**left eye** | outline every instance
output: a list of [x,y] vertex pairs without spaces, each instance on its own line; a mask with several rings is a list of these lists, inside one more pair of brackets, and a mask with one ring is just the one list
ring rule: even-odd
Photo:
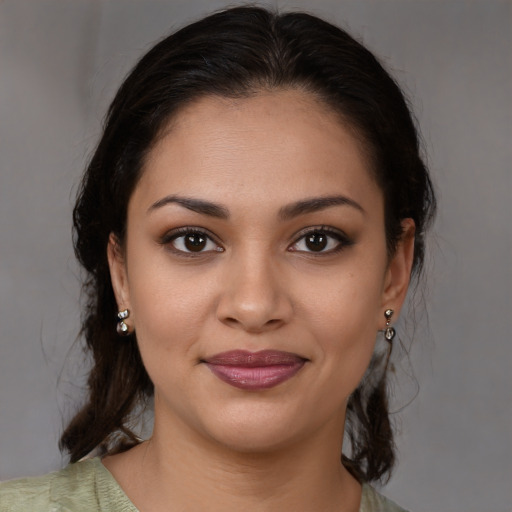
[[344,237],[340,234],[333,232],[321,230],[314,230],[304,235],[295,242],[290,248],[291,251],[295,251],[315,253],[325,253],[334,251],[337,249],[341,249],[345,242]]
[[185,233],[174,235],[169,242],[175,250],[186,253],[198,253],[212,251],[218,251],[222,250],[209,236],[202,232],[194,231],[190,231]]

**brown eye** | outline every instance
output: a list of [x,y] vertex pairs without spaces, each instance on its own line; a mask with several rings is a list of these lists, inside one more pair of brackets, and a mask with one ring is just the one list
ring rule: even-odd
[[189,254],[197,254],[209,252],[222,252],[223,250],[209,235],[202,231],[184,229],[180,229],[177,233],[173,233],[163,238],[162,243],[165,245],[170,245],[175,252]]
[[333,228],[312,229],[304,234],[292,245],[287,249],[293,252],[298,252],[322,255],[332,254],[337,252],[354,243],[343,233]]
[[307,248],[311,251],[317,252],[322,251],[327,247],[328,241],[328,237],[323,233],[319,232],[315,232],[310,234],[305,237],[305,244]]
[[184,236],[184,245],[187,250],[191,252],[199,252],[203,250],[206,246],[208,240],[207,237],[200,233],[192,233]]

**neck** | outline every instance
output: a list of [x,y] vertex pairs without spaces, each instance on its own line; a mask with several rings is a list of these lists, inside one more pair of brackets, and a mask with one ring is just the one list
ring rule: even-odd
[[[355,512],[359,510],[361,487],[340,463],[342,429],[338,418],[307,438],[286,446],[274,448],[263,452],[241,452],[214,443],[191,431],[185,433],[176,426],[171,433],[167,424],[164,430],[156,417],[154,433],[151,439],[126,453],[118,456],[119,465],[107,460],[105,464],[112,472],[139,510],[146,511],[203,510],[207,504],[209,511],[262,511],[269,512],[285,510]],[[124,480],[121,473],[124,466],[125,470]]]

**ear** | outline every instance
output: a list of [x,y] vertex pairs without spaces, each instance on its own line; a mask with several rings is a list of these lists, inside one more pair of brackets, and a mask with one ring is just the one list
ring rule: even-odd
[[111,232],[109,239],[107,250],[107,254],[112,285],[119,310],[130,309],[129,290],[124,254],[122,248],[116,235]]
[[395,251],[388,265],[385,278],[382,296],[382,312],[378,322],[384,325],[385,321],[383,311],[386,309],[393,309],[395,313],[392,320],[396,320],[399,314],[406,296],[410,281],[414,252],[415,224],[412,218],[406,218],[401,221],[402,229],[402,234]]

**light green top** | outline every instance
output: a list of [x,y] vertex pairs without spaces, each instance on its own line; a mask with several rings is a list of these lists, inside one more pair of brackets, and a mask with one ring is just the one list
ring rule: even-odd
[[[40,477],[35,477],[9,481],[0,484],[0,512],[138,512],[112,475],[101,462],[99,457],[69,465],[65,469]],[[368,485],[364,484],[360,512],[405,512],[404,510],[378,493]]]

